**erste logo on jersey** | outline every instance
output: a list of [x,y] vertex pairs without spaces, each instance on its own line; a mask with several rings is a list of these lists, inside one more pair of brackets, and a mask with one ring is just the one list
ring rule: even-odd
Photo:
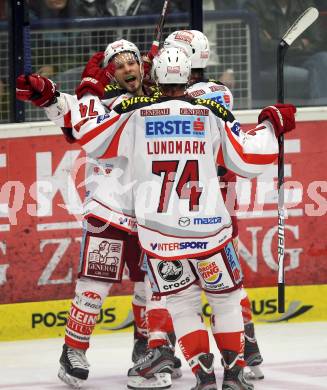
[[243,279],[243,276],[240,264],[238,258],[238,257],[235,251],[232,243],[230,242],[225,246],[224,251],[226,257],[229,265],[232,271],[235,282],[238,283]]
[[201,138],[205,137],[205,125],[204,118],[200,116],[189,116],[185,115],[184,117],[179,116],[159,117],[155,119],[146,117],[145,122],[145,134],[146,138],[176,137],[196,137]]
[[229,94],[222,91],[217,91],[213,93],[208,93],[203,96],[204,97],[214,101],[222,105],[229,110],[230,109],[231,99]]

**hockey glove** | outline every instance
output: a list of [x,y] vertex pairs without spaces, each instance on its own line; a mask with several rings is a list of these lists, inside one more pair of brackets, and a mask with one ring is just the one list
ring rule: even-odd
[[58,93],[56,89],[56,84],[49,79],[38,74],[31,74],[29,75],[21,75],[17,77],[16,84],[16,99],[24,101],[29,101],[36,106],[41,107],[47,107],[52,104],[55,103]]
[[264,108],[259,115],[258,120],[258,124],[265,120],[269,120],[273,125],[276,137],[278,137],[283,134],[292,130],[295,128],[295,117],[296,107],[291,104],[275,104],[277,105],[269,106]]
[[104,95],[104,88],[114,77],[115,70],[115,66],[113,62],[109,63],[106,68],[101,68],[101,64],[104,58],[104,52],[98,52],[92,56],[86,65],[84,70],[82,74],[82,79],[80,84],[75,90],[78,100],[87,93],[97,96],[102,99]]
[[145,55],[142,57],[144,70],[144,77],[146,80],[150,79],[151,75],[151,70],[153,62],[153,59],[157,54],[159,50],[159,47],[158,42],[154,41],[153,42],[149,52]]

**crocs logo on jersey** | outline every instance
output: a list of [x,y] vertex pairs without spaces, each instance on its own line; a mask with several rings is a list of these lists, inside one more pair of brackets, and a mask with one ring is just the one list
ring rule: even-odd
[[222,278],[222,273],[219,269],[218,265],[213,261],[201,261],[197,263],[197,267],[200,274],[203,279],[207,284],[212,285],[216,284],[220,282]]
[[161,278],[168,282],[176,282],[182,276],[183,272],[183,267],[181,262],[177,260],[178,261],[160,261],[157,267],[159,274]]
[[145,134],[146,138],[153,138],[176,137],[180,138],[183,137],[194,137],[202,138],[205,136],[204,127],[204,123],[199,117],[192,115],[188,116],[186,115],[182,117],[180,116],[159,117],[155,120],[149,117],[145,119]]
[[208,242],[196,241],[192,241],[190,242],[186,242],[166,243],[150,243],[151,249],[154,251],[173,251],[177,250],[198,249],[207,249]]

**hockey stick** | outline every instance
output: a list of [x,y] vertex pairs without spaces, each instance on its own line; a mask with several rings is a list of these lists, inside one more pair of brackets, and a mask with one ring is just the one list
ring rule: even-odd
[[152,57],[151,59],[150,57],[151,61],[158,51],[163,32],[163,29],[167,12],[169,3],[170,0],[164,0],[164,2],[161,14],[157,25],[155,29],[155,38],[153,41],[149,54],[153,56]]
[[27,3],[27,1],[23,1],[24,13],[23,37],[23,45],[24,63],[23,68],[24,66],[24,75],[28,75],[32,73],[32,66],[31,51],[30,36],[30,32],[29,11],[29,7]]
[[[285,313],[285,276],[284,263],[285,241],[285,218],[284,195],[284,136],[282,135],[278,139],[279,145],[278,168],[278,313]],[[318,9],[311,7],[304,11],[300,17],[294,22],[281,39],[277,51],[277,99],[279,103],[284,103],[284,59],[288,48],[317,18],[319,14]]]

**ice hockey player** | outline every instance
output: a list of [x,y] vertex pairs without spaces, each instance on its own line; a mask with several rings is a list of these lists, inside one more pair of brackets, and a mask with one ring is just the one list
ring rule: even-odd
[[[187,90],[188,95],[194,97],[208,98],[221,104],[229,110],[233,110],[233,96],[229,88],[218,81],[206,79],[204,73],[210,57],[210,51],[209,42],[206,36],[201,31],[195,30],[179,30],[170,34],[165,40],[164,47],[179,47],[186,51],[191,60],[191,69],[190,85]],[[248,379],[263,379],[264,376],[259,366],[263,361],[255,335],[251,306],[246,290],[243,287],[241,301],[243,318],[245,329],[245,344],[244,355],[246,363],[250,370],[245,374]],[[234,193],[233,188],[236,182],[236,176],[232,171],[227,171],[225,167],[219,165],[218,172],[223,188],[224,196],[226,196],[228,188],[231,195]],[[236,202],[233,205],[234,210],[230,210],[233,223],[233,238],[237,248],[238,234],[237,218],[234,211],[237,206]]]
[[[136,326],[136,341],[133,352],[134,362],[138,359],[146,346],[147,326],[145,322],[145,293],[143,285],[144,274],[138,267],[140,249],[138,245],[134,217],[129,217],[127,194],[108,194],[108,185],[112,184],[110,175],[121,168],[123,163],[122,159],[108,159],[96,160],[88,157],[86,168],[86,178],[85,182],[87,193],[84,215],[89,224],[86,228],[82,245],[81,273],[76,285],[75,297],[67,324],[65,342],[61,358],[60,379],[73,387],[79,387],[87,379],[89,370],[85,355],[98,313],[109,288],[109,282],[120,282],[125,259],[129,269],[130,279],[135,282],[133,305],[133,309]],[[125,40],[120,40],[108,45],[104,54],[98,53],[88,63],[83,75],[84,80],[77,91],[79,98],[92,87],[101,98],[103,117],[108,116],[111,108],[121,100],[145,94],[142,87],[143,68],[140,53],[134,44]],[[49,119],[61,127],[68,141],[75,142],[71,122],[71,106],[78,104],[77,97],[58,92],[53,82],[37,74],[18,76],[16,94],[18,99],[31,102],[35,105],[44,108]],[[116,252],[115,259],[119,259],[115,273],[108,274],[97,271],[97,275],[91,275],[89,268],[99,260],[102,264],[107,263],[114,248]],[[88,106],[79,105],[81,124],[90,115],[99,114],[94,110],[92,100]],[[88,326],[78,326],[78,318],[82,312],[88,323]],[[179,376],[180,361],[175,357],[175,375]],[[121,257],[122,241],[125,246],[125,256]],[[113,75],[118,84],[108,84]],[[106,72],[99,67],[103,60]],[[118,184],[124,185],[123,176]],[[173,332],[172,324],[168,331]],[[74,131],[78,131],[78,123]],[[110,209],[109,205],[117,211]],[[96,304],[92,303],[94,298]]]
[[[197,383],[193,390],[213,390],[217,388],[213,365],[213,355],[209,350],[208,332],[202,320],[200,292],[204,290],[212,310],[214,338],[221,353],[224,364],[223,390],[251,390],[254,386],[246,382],[243,375],[244,359],[244,325],[240,306],[242,279],[242,273],[232,239],[232,222],[221,195],[216,168],[220,164],[240,175],[251,178],[260,174],[277,158],[278,152],[277,136],[295,128],[294,105],[279,105],[267,107],[259,114],[259,125],[245,134],[232,114],[219,104],[209,99],[192,99],[184,96],[190,70],[189,60],[180,49],[170,48],[161,51],[155,64],[155,76],[164,96],[153,98],[132,98],[115,107],[118,116],[112,116],[99,126],[95,117],[81,126],[82,134],[93,134],[88,141],[87,151],[97,159],[102,155],[123,156],[127,159],[126,169],[132,172],[134,202],[140,242],[147,255],[147,270],[154,295],[167,295],[167,307],[173,318],[175,331],[182,351],[197,379]],[[141,376],[171,368],[164,352],[154,348],[134,368]],[[104,130],[105,122],[122,121],[125,127],[113,136]],[[85,95],[85,100],[92,98]]]

